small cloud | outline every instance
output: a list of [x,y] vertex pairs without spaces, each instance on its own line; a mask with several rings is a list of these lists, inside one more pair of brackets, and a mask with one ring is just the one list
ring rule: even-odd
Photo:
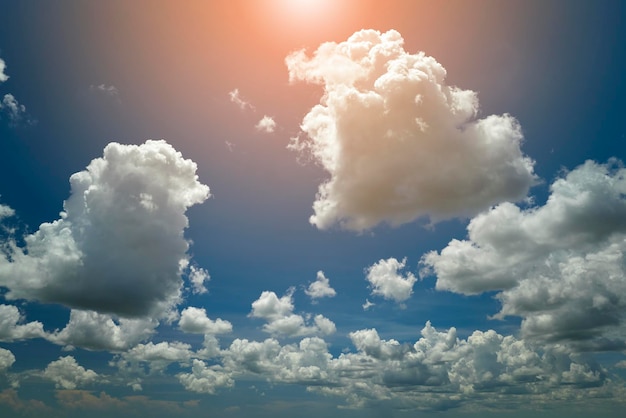
[[231,153],[234,149],[235,148],[235,144],[227,140],[226,139],[225,144]]
[[265,115],[257,124],[256,126],[255,126],[258,131],[269,133],[273,133],[275,130],[276,126],[276,122],[274,121],[272,117]]
[[247,108],[254,110],[254,107],[247,101],[241,98],[239,91],[236,87],[235,89],[228,93],[230,98],[230,101],[236,104],[241,110],[245,110]]
[[318,299],[324,297],[333,297],[336,295],[336,291],[330,286],[328,277],[326,278],[323,271],[317,271],[317,279],[309,285],[308,289],[305,290],[305,292],[314,302]]
[[410,272],[403,276],[398,272],[406,267],[406,258],[400,261],[394,258],[390,258],[386,260],[381,260],[367,269],[367,279],[372,290],[372,295],[379,295],[386,299],[393,300],[398,303],[403,302],[409,298],[412,294],[412,287],[418,279]]
[[372,307],[376,305],[374,304],[376,303],[370,302],[367,298],[366,301],[362,306],[364,310],[368,310]]
[[93,92],[101,93],[111,97],[118,98],[119,96],[119,92],[118,88],[113,85],[110,85],[101,84],[97,85],[90,85],[89,89]]
[[[24,105],[19,104],[16,98],[11,94],[5,94],[3,98],[2,102],[0,102],[0,110],[8,116],[10,125],[15,126],[19,124],[23,119],[26,113],[26,109]],[[28,120],[28,124],[33,122]]]
[[5,62],[1,59],[0,60],[0,83],[5,82],[7,79],[8,81],[9,76],[4,73],[6,66]]

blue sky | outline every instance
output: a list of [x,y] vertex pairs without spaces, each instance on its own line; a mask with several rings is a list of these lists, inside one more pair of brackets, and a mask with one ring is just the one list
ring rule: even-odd
[[0,29],[0,411],[9,416],[234,416],[501,416],[614,416],[623,405],[626,373],[626,264],[625,95],[624,6],[618,1],[388,2],[259,0],[199,2],[2,2]]

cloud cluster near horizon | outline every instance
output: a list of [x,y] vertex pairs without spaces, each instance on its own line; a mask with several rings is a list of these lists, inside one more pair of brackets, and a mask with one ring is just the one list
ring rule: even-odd
[[301,128],[308,138],[294,137],[289,148],[310,152],[314,159],[330,174],[330,178],[320,185],[310,222],[322,230],[338,223],[344,228],[361,231],[383,222],[398,225],[426,216],[435,221],[456,217],[472,216],[498,202],[523,199],[536,178],[533,169],[534,162],[521,152],[522,133],[518,122],[510,115],[492,115],[482,119],[475,119],[479,109],[477,93],[446,85],[446,69],[434,59],[422,53],[412,54],[404,51],[402,35],[393,30],[383,33],[363,29],[341,43],[328,42],[321,45],[310,58],[303,50],[293,53],[286,58],[291,83],[300,80],[323,85],[324,93],[320,103],[312,108],[302,121]]

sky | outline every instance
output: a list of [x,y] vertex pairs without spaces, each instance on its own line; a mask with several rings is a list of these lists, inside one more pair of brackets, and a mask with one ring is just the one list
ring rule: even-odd
[[0,1],[0,415],[10,417],[285,417],[587,417],[613,417],[624,408],[626,393],[626,86],[626,7],[621,1],[419,1],[399,0],[59,1]]

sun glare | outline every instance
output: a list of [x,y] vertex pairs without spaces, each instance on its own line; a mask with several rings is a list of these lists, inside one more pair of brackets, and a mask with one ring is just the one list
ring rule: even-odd
[[279,26],[280,29],[287,29],[291,32],[296,32],[305,30],[309,30],[316,27],[333,25],[337,20],[344,8],[345,2],[333,0],[266,0],[258,3],[263,5],[261,13],[268,21]]

